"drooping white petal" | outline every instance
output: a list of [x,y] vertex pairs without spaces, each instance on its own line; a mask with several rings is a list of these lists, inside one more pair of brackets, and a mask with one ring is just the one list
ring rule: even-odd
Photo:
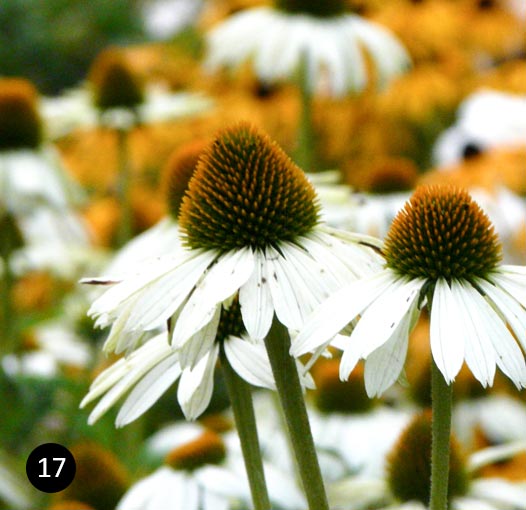
[[464,338],[462,334],[462,328],[458,325],[463,319],[458,315],[458,311],[451,296],[451,291],[448,284],[444,278],[439,278],[436,282],[433,297],[430,322],[430,341],[433,358],[437,366],[443,375],[445,380],[448,384],[453,381],[462,366],[464,359]]
[[393,284],[366,309],[352,333],[349,344],[342,357],[340,365],[340,378],[346,379],[360,358],[366,358],[373,351],[387,342],[393,334],[399,324],[406,316],[410,317],[409,311],[413,303],[417,298],[424,281],[423,279],[406,280],[398,277]]
[[526,351],[526,309],[521,306],[509,293],[497,286],[481,278],[475,280],[476,282],[487,295],[494,304],[497,310],[504,318],[508,322],[524,351]]
[[257,340],[264,339],[269,331],[271,325],[274,312],[266,268],[265,257],[259,250],[254,253],[255,261],[255,266],[251,275],[245,284],[240,288],[239,295],[239,301],[243,322],[250,338]]
[[[389,388],[399,377],[404,365],[406,357],[408,345],[409,330],[412,314],[410,309],[396,328],[389,340],[384,344],[372,352],[367,358],[365,362],[364,376],[366,391],[369,397],[381,396],[385,390]],[[416,307],[416,301],[413,301],[412,309]]]
[[178,362],[178,358],[177,353],[174,353],[150,370],[128,395],[119,412],[116,419],[116,427],[122,427],[130,423],[139,417],[151,407],[167,390],[179,377],[181,373],[181,368]]
[[193,369],[185,369],[182,374],[179,383],[177,398],[187,420],[195,420],[207,407],[211,398],[213,389],[215,365],[218,357],[218,351],[219,347],[217,343],[197,364]]
[[390,270],[385,270],[372,277],[354,282],[336,292],[326,300],[310,315],[305,324],[293,341],[291,349],[291,354],[296,357],[313,350],[329,341],[370,304],[379,295],[393,284],[395,277]]
[[271,389],[275,389],[275,383],[265,346],[262,342],[253,343],[234,336],[229,336],[224,343],[225,353],[231,366],[238,374],[242,378],[252,385]]
[[452,280],[451,285],[451,298],[454,306],[458,311],[459,317],[463,318],[457,323],[465,342],[465,359],[468,366],[477,380],[485,387],[492,385],[496,368],[496,355],[487,332],[481,326],[480,310],[470,302],[469,296],[464,289],[462,283],[456,280]]
[[483,501],[475,497],[467,497],[465,496],[454,499],[454,510],[502,510],[495,506],[485,501]]
[[[149,352],[145,350],[137,356],[124,361],[123,365],[126,371],[118,381],[104,396],[95,407],[89,416],[88,423],[92,424],[96,421],[141,379],[145,374],[173,352],[167,342],[165,335],[160,337],[165,343],[157,343]],[[81,403],[81,406],[94,399],[94,395],[100,395],[100,389],[95,380],[93,387],[93,393],[91,390]],[[138,354],[139,350],[132,353]],[[146,353],[144,357],[139,355]],[[110,367],[109,371],[114,367]]]
[[175,337],[172,344],[177,348],[179,355],[179,360],[180,364],[183,369],[189,368],[193,368],[198,361],[211,349],[216,339],[218,327],[220,320],[222,306],[220,304],[216,306],[215,312],[210,321],[203,328],[183,342],[179,342]]
[[130,356],[122,358],[102,372],[93,382],[88,393],[81,402],[80,407],[83,407],[100,396],[105,393],[135,367],[143,361],[147,360],[160,354],[169,353],[169,347],[166,335],[160,334],[150,340],[138,349],[132,352]]
[[247,281],[254,269],[254,257],[250,248],[244,248],[240,250],[233,250],[221,256],[200,281],[185,305],[175,326],[173,334],[174,342],[179,346],[206,325],[214,316],[218,304],[230,297]]
[[520,348],[506,326],[484,298],[480,295],[478,291],[469,284],[465,283],[462,288],[466,294],[466,301],[469,305],[471,309],[477,308],[480,328],[487,334],[495,353],[495,359],[498,366],[514,383],[518,389],[526,386],[526,364]]

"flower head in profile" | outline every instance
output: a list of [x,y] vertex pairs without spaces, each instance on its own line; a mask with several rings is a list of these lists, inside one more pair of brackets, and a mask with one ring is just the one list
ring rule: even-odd
[[69,208],[70,203],[79,199],[82,194],[69,178],[57,153],[46,141],[47,130],[41,115],[39,95],[32,83],[22,78],[1,78],[0,83],[0,207],[19,217],[22,213],[33,212],[36,206],[44,205],[63,211]]
[[402,370],[407,352],[408,336],[422,307],[427,304],[430,309],[430,339],[433,358],[448,384],[454,380],[464,362],[483,386],[492,385],[497,365],[519,388],[526,386],[526,366],[522,349],[526,349],[526,267],[500,265],[501,247],[489,219],[467,192],[452,186],[419,187],[392,223],[382,250],[385,260],[384,268],[374,276],[349,285],[332,296],[309,319],[293,344],[293,355],[299,355],[311,351],[328,342],[345,326],[360,314],[360,319],[347,340],[340,338],[339,344],[344,350],[340,366],[340,377],[345,380],[360,359],[365,359],[365,381],[369,395],[380,394],[395,382]]
[[234,14],[213,29],[208,35],[208,56],[205,64],[211,71],[224,66],[235,67],[252,58],[255,73],[263,83],[271,84],[293,78],[302,62],[307,66],[308,86],[310,90],[338,97],[355,90],[361,91],[369,82],[365,54],[373,61],[379,85],[383,85],[394,76],[401,73],[408,66],[409,58],[403,47],[389,31],[376,24],[346,10],[347,1],[333,0],[327,2],[287,0],[278,0],[273,7],[257,7]]
[[[107,283],[112,287],[93,303],[89,312],[101,327],[114,323],[105,349],[113,350],[118,344],[122,350],[129,344],[126,335],[136,336],[166,325],[170,320],[171,344],[178,349],[191,348],[195,363],[215,336],[222,305],[238,300],[243,324],[250,338],[261,341],[267,335],[274,316],[289,329],[298,330],[307,316],[320,302],[345,283],[373,271],[380,257],[366,244],[372,239],[329,229],[320,222],[318,202],[313,188],[303,173],[267,135],[248,124],[242,123],[219,133],[200,159],[181,206],[179,220],[184,248],[154,260],[121,281],[110,276],[96,279],[85,279],[86,283]],[[202,338],[199,342],[191,341],[197,334]]]
[[122,130],[129,130],[140,124],[168,121],[187,116],[198,114],[211,108],[212,104],[211,100],[197,93],[183,92],[174,93],[160,85],[147,82],[133,67],[131,58],[123,48],[114,46],[106,48],[95,59],[89,73],[86,86],[75,88],[58,97],[48,98],[42,101],[42,112],[47,121],[50,134],[53,138],[59,138],[76,129],[88,129],[101,126]]

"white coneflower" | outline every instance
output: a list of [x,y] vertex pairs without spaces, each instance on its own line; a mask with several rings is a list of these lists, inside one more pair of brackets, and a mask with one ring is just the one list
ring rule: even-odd
[[[89,313],[96,318],[96,325],[102,328],[114,322],[107,347],[111,351],[118,336],[125,343],[125,334],[151,330],[163,326],[174,316],[172,340],[175,347],[182,348],[187,344],[198,346],[191,338],[207,326],[211,328],[207,338],[213,337],[221,303],[238,293],[243,322],[250,337],[256,340],[264,339],[270,328],[274,314],[287,328],[298,330],[307,316],[319,303],[342,285],[376,268],[379,260],[372,249],[359,243],[360,239],[367,244],[372,238],[350,235],[327,228],[318,221],[319,208],[314,190],[301,171],[268,137],[245,123],[225,131],[211,144],[202,156],[181,207],[179,223],[187,249],[182,249],[169,256],[164,256],[119,282],[111,276],[83,281],[111,285],[110,289],[92,304]],[[193,355],[196,362],[200,353],[196,350]]]
[[[296,364],[288,354],[288,328],[298,330],[305,318],[321,301],[345,282],[372,271],[378,262],[374,250],[356,241],[369,242],[369,238],[338,233],[320,224],[318,203],[314,190],[303,173],[269,137],[247,124],[243,123],[222,132],[202,155],[184,198],[179,215],[179,224],[186,248],[155,262],[151,268],[116,283],[111,277],[87,280],[87,283],[116,284],[92,304],[90,311],[101,327],[114,322],[107,347],[112,349],[123,336],[122,347],[127,343],[126,334],[136,336],[170,322],[170,339],[182,367],[195,371],[221,347],[215,341],[221,318],[231,305],[239,305],[235,331],[242,327],[255,342],[264,340],[278,393],[290,399],[284,406],[291,434],[296,434],[304,444],[295,446],[305,473],[310,470],[315,475],[304,480],[306,493],[316,493],[309,506],[326,509],[324,492],[311,438]],[[222,355],[230,398],[240,387],[227,381],[235,374],[249,381],[248,375],[227,356]],[[254,497],[254,505],[263,509],[266,501]],[[239,346],[249,347],[248,342],[242,340]],[[192,388],[178,390],[190,394]],[[199,387],[204,386],[194,377]]]
[[368,81],[365,53],[373,60],[379,85],[383,85],[392,77],[401,73],[408,66],[409,58],[404,48],[388,30],[355,14],[346,12],[346,1],[336,0],[327,2],[287,0],[279,0],[274,7],[257,7],[234,14],[221,23],[208,34],[208,54],[204,65],[211,70],[224,66],[234,67],[252,58],[255,72],[263,83],[273,83],[293,79],[304,60],[307,70],[307,82],[311,92],[322,92],[336,97],[344,95],[351,91],[361,91]]
[[394,220],[384,245],[385,267],[374,276],[349,285],[327,300],[307,323],[293,343],[292,353],[299,355],[320,348],[360,313],[361,317],[345,348],[340,367],[340,376],[345,380],[360,358],[366,359],[365,376],[367,390],[370,395],[379,395],[398,378],[405,360],[409,331],[425,300],[431,307],[431,347],[434,360],[447,382],[453,381],[464,361],[484,387],[492,384],[496,365],[520,388],[526,386],[526,366],[520,345],[526,349],[526,336],[524,326],[526,322],[526,268],[519,266],[499,266],[501,251],[498,239],[488,218],[465,191],[449,186],[430,186],[419,188]]

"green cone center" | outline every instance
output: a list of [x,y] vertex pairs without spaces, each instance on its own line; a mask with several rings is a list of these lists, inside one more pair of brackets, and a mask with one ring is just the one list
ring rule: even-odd
[[385,240],[384,253],[388,266],[399,274],[411,277],[421,277],[434,281],[442,276],[448,280],[464,278],[483,277],[493,270],[501,260],[501,247],[493,226],[487,216],[466,191],[452,186],[423,186],[418,188],[394,220]]
[[224,130],[202,154],[180,209],[179,222],[186,244],[192,248],[216,249],[222,252],[247,247],[263,249],[269,245],[276,246],[282,241],[292,241],[310,232],[319,221],[319,205],[314,189],[303,173],[268,136],[244,122],[234,127]]
[[104,110],[115,108],[124,108],[133,109],[140,105],[144,100],[144,91],[142,82],[132,70],[125,58],[123,53],[115,49],[110,49],[103,52],[96,60],[90,73],[90,80],[93,86],[95,104],[99,109]]

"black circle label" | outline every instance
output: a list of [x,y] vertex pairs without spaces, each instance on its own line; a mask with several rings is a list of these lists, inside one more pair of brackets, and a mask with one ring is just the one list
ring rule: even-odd
[[54,493],[61,491],[68,487],[74,479],[76,471],[76,465],[74,457],[66,447],[56,443],[45,443],[35,448],[30,454],[26,463],[26,473],[29,480],[33,486],[41,492]]

